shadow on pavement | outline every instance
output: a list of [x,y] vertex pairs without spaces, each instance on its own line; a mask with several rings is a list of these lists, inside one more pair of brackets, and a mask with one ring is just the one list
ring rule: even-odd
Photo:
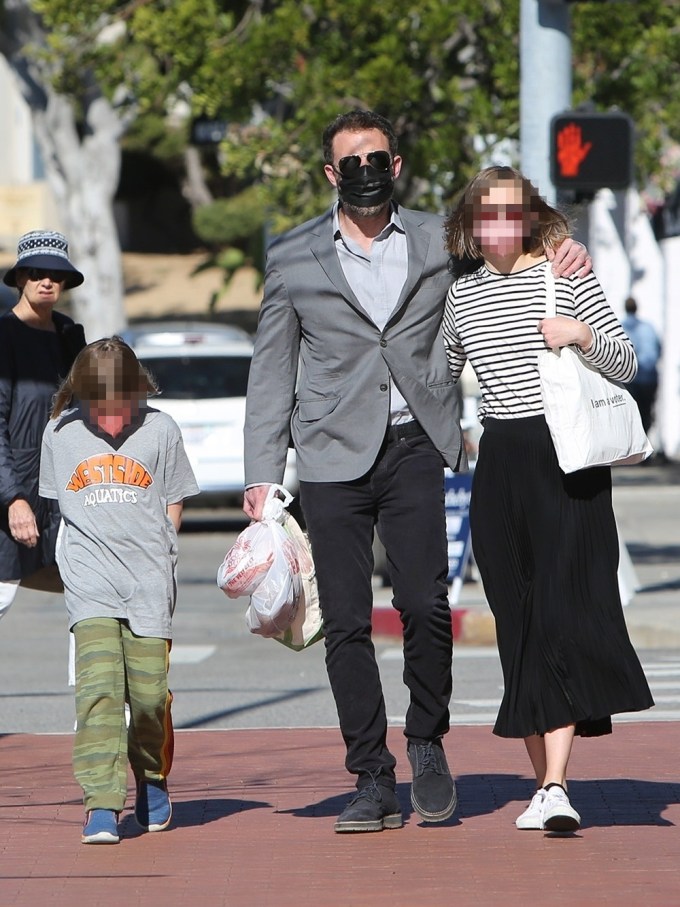
[[176,729],[193,729],[207,726],[214,722],[239,714],[252,711],[259,708],[294,700],[307,695],[319,692],[322,687],[313,687],[293,690],[277,695],[270,696],[245,705],[209,713],[188,722],[174,724]]
[[[254,809],[272,809],[272,804],[268,802],[251,800],[216,798],[203,798],[194,800],[180,801],[173,800],[173,815],[168,831],[179,828],[203,826],[212,822]],[[121,836],[128,839],[140,837],[149,833],[140,828],[137,824],[131,811],[120,823]]]
[[[680,783],[654,782],[643,780],[618,778],[614,779],[578,780],[569,782],[569,794],[573,805],[581,814],[584,827],[641,826],[670,826],[675,824],[663,818],[663,812],[670,806],[680,802]],[[535,792],[532,782],[517,775],[488,774],[484,775],[464,775],[456,778],[460,802],[458,814],[463,819],[494,812],[509,803],[517,800],[519,814]]]
[[614,486],[624,486],[639,485],[643,486],[656,485],[671,485],[680,484],[680,463],[657,456],[643,464],[635,466],[621,466],[612,468],[612,478]]
[[[344,809],[353,793],[350,789],[346,793],[327,798],[303,807],[278,811],[283,814],[287,814],[302,818],[337,817]],[[396,793],[400,803],[404,822],[411,820],[417,823],[421,822],[420,817],[411,807],[410,798],[411,783],[396,783]],[[441,823],[420,823],[425,827],[435,827],[439,828],[455,826],[461,824],[457,811],[456,815]]]
[[672,563],[680,563],[680,545],[673,544],[669,545],[653,545],[636,542],[625,543],[628,550],[628,552],[635,563],[643,564]]
[[241,532],[250,522],[240,508],[206,508],[185,506],[182,516],[182,523],[180,533],[192,533],[215,532],[221,533],[234,532]]

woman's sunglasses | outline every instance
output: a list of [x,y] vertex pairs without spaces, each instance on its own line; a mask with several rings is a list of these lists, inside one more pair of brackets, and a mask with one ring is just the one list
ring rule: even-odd
[[530,215],[529,205],[504,205],[498,206],[486,205],[482,205],[475,211],[474,216],[475,220],[484,221],[494,221],[502,219],[509,221],[521,221]]
[[63,271],[37,268],[26,268],[25,272],[31,281],[40,281],[48,277],[52,281],[58,283],[63,282],[67,277],[67,272]]
[[[392,163],[392,159],[389,152],[382,150],[376,150],[366,154],[365,157],[371,167],[378,172],[387,172],[390,168]],[[339,161],[337,168],[341,175],[346,176],[352,175],[358,171],[361,165],[362,156],[357,154],[342,157]]]

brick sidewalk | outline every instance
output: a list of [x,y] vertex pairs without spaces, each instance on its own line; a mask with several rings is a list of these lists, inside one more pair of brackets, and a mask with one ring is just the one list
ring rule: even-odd
[[175,807],[173,826],[165,833],[141,835],[127,808],[122,823],[123,837],[119,846],[80,845],[81,797],[70,771],[71,736],[8,735],[0,738],[0,905],[162,905],[253,907],[326,907],[490,905],[567,904],[578,906],[607,904],[667,906],[680,904],[680,784],[678,780],[680,722],[618,724],[612,737],[577,741],[572,759],[571,797],[584,819],[583,831],[571,837],[552,837],[539,832],[518,832],[512,822],[529,799],[531,788],[521,742],[496,739],[488,727],[456,727],[447,738],[447,752],[458,781],[460,805],[455,817],[441,826],[423,826],[410,811],[408,768],[401,729],[390,729],[390,743],[398,757],[398,788],[406,820],[404,829],[375,834],[336,836],[332,826],[349,789],[339,731],[333,729],[196,731],[178,733],[171,785]]

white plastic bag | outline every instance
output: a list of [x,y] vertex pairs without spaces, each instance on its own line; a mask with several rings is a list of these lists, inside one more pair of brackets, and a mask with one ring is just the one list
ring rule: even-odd
[[290,537],[296,545],[302,580],[303,594],[298,610],[290,626],[281,633],[276,634],[273,638],[295,651],[301,651],[323,638],[323,625],[314,563],[308,538],[292,515],[286,512],[284,527]]
[[240,534],[218,569],[217,584],[231,599],[249,595],[250,601],[245,617],[249,632],[267,637],[276,636],[289,628],[296,615],[303,596],[303,590],[297,546],[283,526],[287,516],[285,508],[293,497],[280,486],[271,486],[263,510],[263,520],[252,523]]

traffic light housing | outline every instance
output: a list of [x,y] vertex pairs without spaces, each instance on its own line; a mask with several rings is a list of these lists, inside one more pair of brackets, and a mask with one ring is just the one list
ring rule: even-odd
[[592,113],[573,110],[556,115],[551,122],[550,151],[551,178],[555,187],[562,190],[571,190],[578,193],[591,192],[603,188],[624,189],[629,187],[633,181],[633,123],[628,115],[620,112],[604,113]]

